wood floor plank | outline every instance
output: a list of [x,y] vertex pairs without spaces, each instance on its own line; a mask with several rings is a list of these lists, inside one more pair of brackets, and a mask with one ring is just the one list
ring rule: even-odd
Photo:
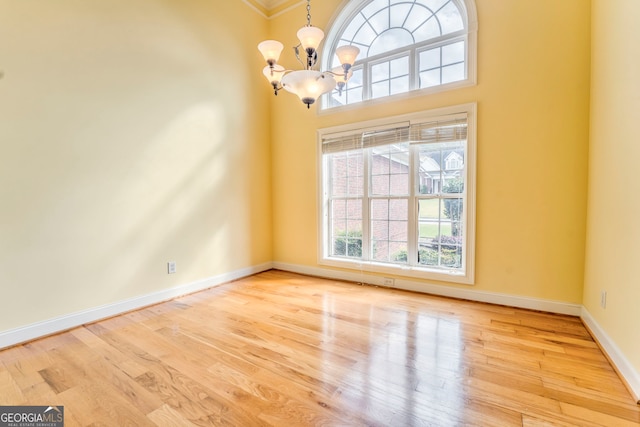
[[91,324],[74,330],[0,351],[0,405],[65,405],[66,426],[114,425],[205,426],[440,426],[610,427],[640,425],[640,410],[579,318],[341,282],[272,270],[251,277]]

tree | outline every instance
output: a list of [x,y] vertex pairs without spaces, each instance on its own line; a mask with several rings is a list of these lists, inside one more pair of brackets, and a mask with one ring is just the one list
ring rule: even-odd
[[[444,199],[444,215],[452,220],[452,235],[456,237],[460,235],[460,224],[459,222],[462,216],[463,208],[462,198],[458,199]],[[461,194],[464,189],[464,182],[462,178],[458,177],[447,181],[442,189],[443,193],[449,193]]]

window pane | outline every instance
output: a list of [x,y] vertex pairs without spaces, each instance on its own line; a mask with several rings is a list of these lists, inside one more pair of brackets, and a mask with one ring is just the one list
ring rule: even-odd
[[372,90],[371,94],[372,99],[389,96],[390,92],[389,91],[389,85],[388,81],[382,81],[384,82],[376,83],[372,84]]
[[[453,221],[459,221],[462,219],[463,209],[463,199],[443,199],[443,216]],[[459,228],[454,227],[453,231],[453,235],[458,235]]]
[[420,71],[428,70],[440,67],[441,63],[440,60],[441,56],[440,52],[440,48],[436,48],[421,52],[419,57],[420,67]]
[[458,64],[454,65],[448,66],[442,68],[442,84],[444,84],[456,81],[464,80],[464,64]]
[[350,23],[346,28],[343,33],[341,38],[348,42],[344,44],[347,44],[351,41],[354,37],[357,31],[362,25],[366,19],[360,14],[356,14],[353,18]]
[[400,4],[395,4],[391,6],[390,21],[390,25],[393,29],[393,27],[401,27],[405,21],[409,13],[412,8],[412,4],[402,3],[398,3]]
[[441,215],[441,199],[424,199],[418,201],[419,218],[422,220],[438,220]]
[[377,240],[372,242],[372,257],[374,261],[379,261],[384,262],[389,261],[389,242],[386,240]]
[[433,12],[427,8],[419,4],[415,4],[413,8],[405,21],[404,26],[408,31],[413,32],[419,27],[425,23],[428,19],[432,17]]
[[362,102],[363,98],[363,92],[362,87],[358,87],[360,88],[349,89],[346,93],[347,97],[347,103],[350,104],[360,102]]
[[431,10],[435,12],[439,10],[445,4],[451,0],[417,0],[417,3],[424,5]]
[[398,94],[401,93],[405,93],[409,91],[409,76],[404,76],[406,77],[396,78],[390,81],[390,95]]
[[437,13],[437,17],[442,27],[442,33],[446,34],[464,29],[462,18],[458,9],[451,1],[446,5]]
[[378,11],[388,6],[388,0],[373,0],[373,1],[363,8],[361,12],[363,16],[367,17],[368,18],[375,14]]
[[361,238],[362,222],[359,220],[347,220],[347,231],[350,237],[356,237]]
[[407,221],[390,221],[389,226],[389,240],[397,241],[406,242],[407,238]]
[[347,104],[347,92],[343,90],[342,94],[336,91],[335,91],[330,94],[329,102],[328,100],[330,106],[334,106],[345,105]]
[[370,192],[373,195],[407,195],[409,192],[409,147],[408,143],[389,145],[388,146],[372,148],[371,174],[372,172]]
[[389,220],[389,199],[375,199],[371,201],[371,218],[375,220]]
[[453,249],[442,249],[442,265],[447,267],[458,268],[462,266],[462,247],[457,247]]
[[389,202],[389,218],[393,220],[408,220],[408,206],[407,199],[391,199]]
[[347,194],[350,196],[362,196],[363,192],[363,180],[364,178],[361,174],[360,176],[356,176],[351,179],[348,181]]
[[431,71],[421,72],[420,75],[420,87],[425,88],[440,85],[440,69],[436,69]]
[[407,263],[408,217],[408,199],[376,199],[371,201],[372,222],[371,220],[372,240],[371,244],[372,252],[372,258],[376,261],[399,263]]
[[362,239],[360,238],[350,238],[347,243],[347,257],[361,258],[362,254]]
[[372,239],[377,240],[389,240],[389,229],[387,225],[387,221],[383,221],[373,220],[371,223],[371,233]]
[[371,67],[372,82],[379,82],[388,80],[390,76],[389,73],[390,72],[389,67],[389,62],[383,62],[385,63],[376,64]]
[[440,193],[441,189],[442,177],[441,162],[442,164],[442,152],[438,149],[425,146],[421,146],[419,152],[419,165],[420,169],[418,173],[419,191],[422,194],[435,194]]
[[358,68],[360,69],[353,69],[353,73],[352,76],[347,83],[347,86],[350,88],[361,87],[363,84],[363,72],[362,68]]
[[448,45],[442,47],[442,61],[443,65],[447,65],[465,61],[464,60],[464,42],[459,42]]
[[338,199],[332,201],[332,218],[334,222],[335,227],[333,228],[337,231],[342,231],[346,230],[346,200],[342,200]]
[[331,202],[331,221],[332,255],[336,256],[361,257],[362,237],[362,199],[338,199]]
[[387,154],[389,152],[376,150],[374,149],[372,156],[372,166],[371,164],[372,175],[388,175],[390,172],[390,160]]
[[396,77],[405,76],[409,74],[409,59],[407,55],[403,57],[399,58],[390,61],[390,77],[392,78]]
[[385,7],[385,8],[380,10],[373,15],[369,19],[369,23],[378,34],[382,33],[389,28],[389,9]]
[[334,196],[345,196],[347,192],[347,160],[346,156],[342,155],[335,155],[331,157],[332,176],[332,181],[331,194]]
[[355,219],[360,221],[362,217],[362,203],[361,199],[348,199],[346,205],[346,218],[351,220]]
[[349,152],[333,154],[330,158],[331,170],[331,194],[333,197],[352,196],[361,196],[363,189],[363,156],[361,152],[355,151]]
[[390,175],[378,175],[376,176],[372,176],[371,181],[371,195],[390,195]]
[[405,195],[409,193],[409,174],[395,174],[389,176],[390,182],[390,188],[387,194],[394,195]]
[[432,39],[441,35],[440,28],[438,21],[434,18],[436,17],[432,17],[429,19],[412,32],[413,36],[417,43]]
[[390,262],[399,263],[407,263],[408,259],[408,246],[406,242],[396,242],[390,241],[389,244]]
[[389,150],[390,168],[391,173],[399,174],[400,173],[404,174],[408,174],[409,157],[408,148],[408,144],[397,144],[392,146],[393,148]]
[[439,222],[435,221],[420,221],[419,224],[419,243],[430,242],[437,239],[440,233]]
[[369,46],[373,42],[377,35],[374,31],[370,26],[365,24],[359,28],[357,32],[353,38],[353,42],[359,44],[363,46]]

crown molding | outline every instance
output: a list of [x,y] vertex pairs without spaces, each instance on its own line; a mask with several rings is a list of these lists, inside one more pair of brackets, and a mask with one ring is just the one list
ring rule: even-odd
[[241,0],[246,4],[266,19],[272,19],[281,15],[305,3],[305,0]]

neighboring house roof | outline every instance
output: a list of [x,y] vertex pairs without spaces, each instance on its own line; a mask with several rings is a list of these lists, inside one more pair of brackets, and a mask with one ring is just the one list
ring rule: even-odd
[[[441,170],[445,172],[445,175],[455,174],[460,169],[453,169],[450,171],[446,169],[446,160],[453,156],[457,156],[462,160],[464,159],[463,155],[464,155],[463,149],[443,150],[441,157],[443,165],[438,164],[438,159],[433,157],[427,156],[423,157],[420,162],[420,172],[430,175],[439,174]],[[374,154],[381,156],[385,158],[389,158],[393,162],[406,166],[408,166],[409,161],[409,157],[405,150],[405,149],[392,152],[390,158],[387,146],[382,147],[373,147]]]

